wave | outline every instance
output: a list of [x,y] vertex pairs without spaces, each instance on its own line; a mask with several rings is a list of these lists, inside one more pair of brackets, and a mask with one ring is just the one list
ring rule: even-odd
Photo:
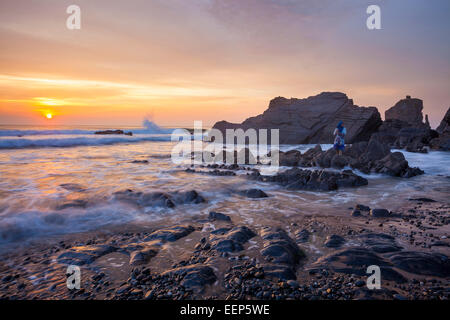
[[71,130],[0,130],[0,136],[8,137],[17,136],[24,136],[47,135],[79,135],[94,134],[96,130],[94,130],[69,129]]
[[[21,130],[15,129],[4,129],[0,130],[0,137],[21,137],[25,136],[48,135],[88,135],[93,134],[97,131],[105,130],[105,128],[99,128],[97,129],[53,129],[54,130],[46,129]],[[142,128],[132,129],[124,128],[123,131],[130,131],[134,134],[169,134],[174,130],[171,128],[162,128],[155,123],[145,118],[142,125]],[[111,130],[115,130],[114,128],[110,128]]]
[[160,136],[150,136],[132,137],[128,136],[100,137],[77,137],[54,139],[4,139],[0,139],[0,149],[13,149],[32,148],[55,147],[65,147],[88,146],[108,145],[126,143],[136,143],[148,141],[154,141],[159,142],[171,140],[169,135],[162,135]]

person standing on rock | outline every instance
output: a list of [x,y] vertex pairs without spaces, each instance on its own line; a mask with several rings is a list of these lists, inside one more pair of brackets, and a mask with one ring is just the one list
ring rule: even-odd
[[334,144],[334,148],[339,155],[342,155],[342,151],[346,150],[345,149],[345,140],[344,140],[346,133],[346,129],[343,125],[343,122],[341,121],[340,120],[336,128],[333,133],[335,137]]

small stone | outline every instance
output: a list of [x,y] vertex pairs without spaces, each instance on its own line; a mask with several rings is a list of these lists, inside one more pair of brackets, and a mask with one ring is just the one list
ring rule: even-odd
[[365,285],[365,281],[361,280],[359,280],[355,282],[355,284],[357,287],[361,287]]

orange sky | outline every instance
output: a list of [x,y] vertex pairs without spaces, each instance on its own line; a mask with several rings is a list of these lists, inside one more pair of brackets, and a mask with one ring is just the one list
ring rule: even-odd
[[[421,0],[390,2],[382,1],[382,30],[370,31],[365,27],[365,9],[370,1],[314,0],[191,0],[105,1],[76,1],[81,8],[82,30],[68,30],[65,25],[67,7],[73,1],[48,1],[1,0],[0,8],[0,124],[68,124],[139,125],[148,114],[160,125],[192,125],[194,120],[202,120],[208,126],[219,120],[240,121],[264,111],[272,97],[281,96],[302,98],[325,91],[343,91],[359,105],[378,107],[381,113],[407,94],[424,100],[425,112],[429,114],[432,127],[437,125],[450,105],[450,52],[448,38],[449,24],[448,20],[449,2],[436,0],[431,7]],[[44,117],[48,112],[54,115],[50,121]]]

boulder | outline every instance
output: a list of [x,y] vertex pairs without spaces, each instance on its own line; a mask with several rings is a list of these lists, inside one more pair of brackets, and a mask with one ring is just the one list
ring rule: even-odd
[[345,239],[342,237],[338,235],[332,234],[334,235],[327,236],[326,240],[324,244],[326,247],[331,248],[337,248],[341,246],[345,243]]
[[324,92],[317,95],[303,99],[278,97],[271,100],[267,109],[263,114],[249,118],[240,124],[236,124],[225,121],[218,122],[212,127],[225,133],[225,129],[236,129],[240,128],[244,130],[251,128],[256,129],[280,129],[280,144],[333,143],[333,132],[338,122],[342,120],[347,130],[346,142],[350,143],[367,140],[377,129],[382,123],[380,115],[378,111],[375,107],[360,107],[353,104],[353,100],[348,98],[344,93],[336,92]]
[[249,198],[255,198],[253,199],[260,198],[265,198],[269,196],[263,191],[259,189],[250,189],[241,192],[242,194]]
[[295,269],[300,260],[305,257],[304,253],[298,246],[294,240],[290,238],[286,232],[282,228],[266,227],[261,232],[261,236],[263,240],[263,249],[261,250],[261,254],[268,263],[262,265],[266,277],[286,280],[290,279],[295,280]]
[[184,266],[168,270],[162,273],[161,276],[176,277],[182,279],[180,283],[183,286],[188,289],[197,291],[202,290],[205,285],[214,283],[217,279],[217,278],[212,268],[208,266],[200,264],[194,264],[192,265]]
[[166,242],[166,241],[173,242],[178,240],[179,239],[188,235],[194,231],[193,227],[189,225],[178,225],[180,226],[176,226],[168,228],[161,229],[156,231],[152,233],[143,240],[145,241],[158,240]]
[[217,220],[222,221],[231,222],[231,218],[227,215],[217,212],[212,211],[210,212],[209,213],[209,220]]
[[386,209],[383,209],[378,208],[374,209],[371,209],[370,211],[370,215],[374,217],[388,217],[390,216],[390,212]]
[[396,268],[412,273],[422,275],[426,275],[447,278],[450,276],[450,261],[449,257],[443,254],[430,252],[400,251],[388,256]]
[[235,252],[240,251],[244,249],[243,245],[250,239],[257,235],[253,231],[248,228],[244,226],[240,226],[230,229],[224,228],[213,231],[210,236],[211,248],[220,252]]

